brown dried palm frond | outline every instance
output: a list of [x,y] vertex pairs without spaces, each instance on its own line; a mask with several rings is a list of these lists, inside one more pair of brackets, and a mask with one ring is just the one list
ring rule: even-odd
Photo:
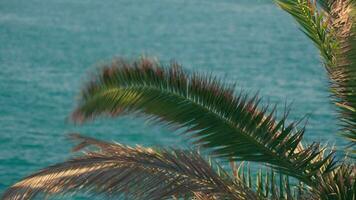
[[48,195],[52,195],[71,194],[77,192],[87,192],[95,195],[102,194],[106,196],[115,197],[124,194],[131,199],[167,199],[173,196],[177,197],[188,196],[207,199],[257,199],[256,195],[244,186],[222,178],[212,168],[198,153],[180,150],[156,150],[149,148],[124,146],[120,144],[104,142],[91,138],[78,135],[71,135],[81,143],[74,148],[75,151],[91,146],[95,147],[98,149],[86,151],[83,155],[62,163],[54,165],[44,169],[39,172],[32,175],[15,184],[4,193],[3,199],[19,200],[20,199],[31,199],[41,194]]
[[[340,116],[344,129],[343,133],[354,145],[356,148],[356,0],[333,0],[330,7],[330,25],[333,29],[335,37],[338,42],[338,50],[335,54],[336,61],[334,66],[328,66],[328,70],[331,80],[331,88],[333,92],[334,100],[340,111]],[[354,153],[356,153],[356,149],[354,149]]]

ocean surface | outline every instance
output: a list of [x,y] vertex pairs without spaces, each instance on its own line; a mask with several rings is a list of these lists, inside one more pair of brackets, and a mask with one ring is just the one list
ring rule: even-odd
[[102,63],[109,61],[114,57],[124,57],[133,59],[143,55],[160,59],[164,64],[176,59],[187,70],[211,73],[228,81],[237,83],[237,90],[243,90],[252,94],[259,92],[264,104],[278,104],[279,117],[283,112],[285,103],[291,103],[290,120],[297,120],[309,115],[305,142],[319,141],[339,146],[345,144],[336,133],[338,129],[335,108],[330,102],[326,72],[320,62],[318,52],[314,46],[298,28],[291,17],[275,6],[271,1],[245,0],[108,0],[104,1],[90,0],[0,0],[0,194],[10,185],[34,171],[71,157],[70,150],[73,143],[67,139],[68,133],[79,132],[85,135],[132,145],[137,144],[180,147],[184,148],[189,147],[189,143],[166,128],[146,123],[144,119],[136,118],[131,116],[112,119],[104,119],[78,126],[70,123],[67,119],[75,105],[78,93],[89,73]]

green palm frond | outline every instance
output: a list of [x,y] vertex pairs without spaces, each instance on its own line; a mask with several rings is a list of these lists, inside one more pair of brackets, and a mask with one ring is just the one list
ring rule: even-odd
[[[335,55],[338,45],[338,44],[334,37],[329,28],[329,22],[325,14],[321,12],[319,12],[315,1],[307,0],[274,0],[276,4],[291,15],[300,25],[302,30],[314,43],[319,50],[322,57],[327,66],[331,66],[335,64]],[[327,1],[322,1],[324,6],[328,5]]]
[[232,167],[234,175],[238,181],[257,193],[260,199],[283,200],[333,200],[337,199],[344,200],[356,200],[356,165],[352,163],[349,163],[349,160],[345,160],[330,173],[318,177],[318,185],[311,187],[306,187],[303,183],[299,181],[274,171],[267,168],[260,168],[257,173],[252,173],[250,166],[243,163],[237,164],[234,163]]
[[276,3],[284,10],[291,14],[301,26],[302,30],[314,43],[319,50],[330,78],[330,86],[334,103],[338,106],[343,128],[343,135],[347,138],[354,144],[356,144],[356,55],[356,17],[356,4],[354,0],[322,0],[318,1],[325,11],[318,10],[316,1],[306,0],[275,0]]
[[[304,186],[304,184],[288,176],[281,174],[272,170],[268,168],[260,168],[256,173],[252,173],[255,171],[250,167],[250,163],[246,164],[244,162],[238,163],[231,162],[234,177],[240,182],[249,187],[249,188],[257,193],[260,199],[283,200],[312,200],[310,190]],[[312,199],[318,199],[317,197]]]
[[130,147],[115,143],[109,143],[90,138],[77,135],[72,136],[82,142],[75,149],[76,151],[89,146],[95,146],[99,150],[88,151],[82,156],[77,157],[71,160],[49,167],[22,180],[14,185],[5,192],[3,198],[8,200],[15,199],[32,199],[41,194],[49,195],[72,194],[79,191],[84,191],[90,194],[101,194],[111,197],[116,197],[123,194],[130,199],[167,199],[173,196],[177,197],[188,196],[206,197],[204,199],[256,199],[255,194],[241,184],[237,184],[231,181],[221,178],[198,153],[179,150],[155,150],[150,148],[136,147]]
[[[309,36],[319,49],[324,60],[327,71],[331,80],[331,88],[333,99],[340,111],[340,116],[344,126],[343,133],[351,142],[356,143],[356,73],[355,50],[356,46],[355,29],[355,0],[326,0],[320,2],[328,12],[324,14],[318,10],[316,6],[309,1],[305,0],[303,1],[295,1],[295,5],[303,5],[306,12],[299,12],[291,11],[291,7],[296,8],[296,6],[285,7],[281,7],[295,17],[303,29],[305,33]],[[305,21],[299,21],[301,17]],[[283,2],[286,0],[278,0]]]
[[327,162],[333,159],[333,155],[329,154],[325,158],[319,159],[320,149],[318,144],[314,144],[302,149],[300,144],[305,128],[296,131],[296,123],[286,124],[286,115],[279,122],[274,119],[274,112],[267,113],[267,108],[258,109],[259,101],[258,97],[249,98],[245,95],[234,96],[233,88],[221,84],[217,78],[204,76],[197,74],[189,75],[180,68],[177,64],[173,64],[169,67],[163,67],[157,63],[147,59],[142,59],[132,63],[121,60],[114,62],[109,66],[104,67],[82,91],[81,100],[77,109],[73,114],[73,120],[80,121],[91,119],[100,115],[116,116],[131,113],[143,114],[147,117],[175,128],[183,128],[194,139],[194,143],[202,147],[211,149],[213,154],[230,159],[260,162],[266,163],[278,170],[302,180],[308,184],[313,184],[313,175],[325,172],[319,170],[321,166],[329,163],[326,172],[332,168],[333,162]]
[[313,194],[320,199],[327,200],[333,200],[337,199],[346,200],[356,200],[356,165],[344,162],[336,169],[331,173],[326,176],[320,177],[319,186],[313,190]]

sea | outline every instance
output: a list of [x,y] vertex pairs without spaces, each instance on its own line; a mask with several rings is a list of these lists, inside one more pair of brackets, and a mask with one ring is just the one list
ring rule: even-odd
[[69,151],[74,143],[68,139],[68,134],[74,132],[104,140],[119,142],[124,144],[181,148],[192,148],[190,141],[180,136],[180,134],[163,126],[147,122],[144,118],[130,116],[108,119],[100,119],[80,125],[73,124],[69,119],[70,114],[76,106],[80,90],[90,74],[99,67],[115,58],[135,59],[144,56],[159,60],[163,63],[177,60],[187,71],[212,74],[229,83],[236,83],[236,91],[243,91],[252,95],[258,93],[262,100],[262,105],[277,105],[277,118],[282,116],[286,108],[290,109],[289,122],[305,119],[300,126],[306,124],[305,143],[309,144],[315,141],[330,146],[335,145],[341,151],[346,143],[338,133],[340,127],[335,106],[331,103],[328,78],[317,49],[312,43],[299,29],[293,18],[274,5],[272,1],[259,0],[67,0],[0,0],[0,194],[8,187],[28,175],[42,168],[69,159],[74,155]]

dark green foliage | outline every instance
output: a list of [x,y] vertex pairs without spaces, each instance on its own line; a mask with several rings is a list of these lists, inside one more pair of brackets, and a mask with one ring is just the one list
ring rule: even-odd
[[288,176],[281,174],[267,168],[260,168],[255,175],[251,173],[252,169],[250,168],[250,164],[247,165],[243,163],[237,165],[233,164],[232,168],[234,176],[238,181],[243,183],[253,190],[255,190],[257,194],[260,199],[286,200],[291,199],[297,199],[302,200],[311,198],[311,193],[304,187],[302,182],[299,182],[294,179],[292,179]]
[[348,199],[352,200],[356,200],[356,182],[355,178],[356,174],[356,165],[348,163],[344,163],[337,168],[337,169],[325,176],[320,177],[320,182],[319,180],[320,185],[314,190],[314,194],[315,198],[326,200],[348,200]]
[[[277,170],[302,180],[312,186],[314,174],[322,174],[331,170],[334,163],[328,161],[334,159],[331,153],[324,158],[319,157],[321,150],[318,144],[313,144],[303,149],[299,147],[305,128],[296,131],[295,123],[286,124],[286,115],[279,121],[274,120],[273,111],[267,114],[267,108],[258,109],[259,100],[257,96],[250,98],[242,94],[235,96],[231,87],[222,85],[216,77],[207,77],[196,74],[190,76],[175,63],[168,67],[163,67],[158,64],[147,59],[143,59],[130,63],[123,60],[116,61],[110,66],[105,66],[85,88],[79,106],[72,116],[76,121],[80,121],[92,118],[99,115],[117,116],[129,113],[139,113],[151,119],[175,128],[185,128],[186,132],[194,139],[194,143],[202,147],[211,149],[214,155],[231,159],[268,163]],[[326,164],[325,172],[319,169]]]

